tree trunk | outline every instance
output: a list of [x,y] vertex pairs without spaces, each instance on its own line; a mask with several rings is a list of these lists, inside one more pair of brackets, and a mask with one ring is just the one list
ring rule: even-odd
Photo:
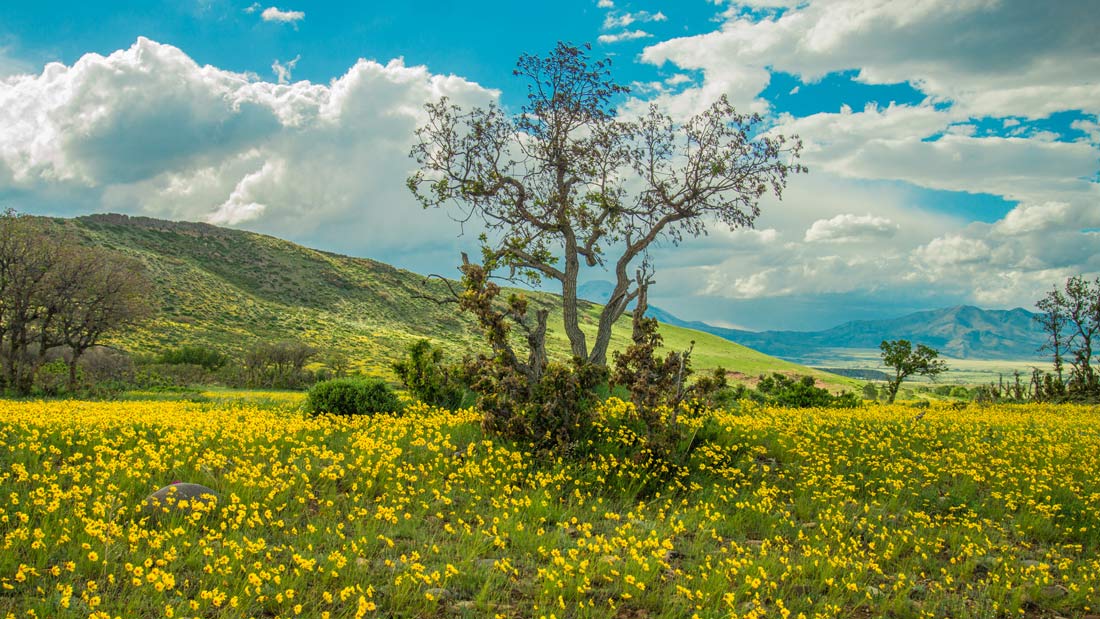
[[617,280],[616,285],[608,301],[600,315],[596,339],[589,357],[589,362],[599,366],[607,366],[607,353],[614,323],[621,317],[629,303],[627,299],[630,281],[626,271],[626,265],[621,261],[616,269]]
[[575,239],[568,235],[566,243],[564,277],[562,284],[563,326],[570,343],[573,356],[577,358],[584,359],[588,357],[588,351],[586,337],[579,325],[577,290],[577,281],[580,268]]
[[69,373],[68,384],[68,390],[70,394],[76,391],[77,385],[77,364],[79,357],[74,349],[68,364]]
[[902,379],[901,377],[898,377],[889,383],[889,387],[888,395],[887,404],[891,404],[894,403],[896,395],[899,390]]

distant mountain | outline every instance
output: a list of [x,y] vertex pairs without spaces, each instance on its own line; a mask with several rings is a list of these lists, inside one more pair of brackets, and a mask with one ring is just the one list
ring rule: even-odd
[[[651,305],[649,314],[666,323],[710,333],[771,355],[792,360],[805,361],[816,356],[815,351],[847,348],[860,349],[877,348],[882,340],[905,339],[930,346],[951,357],[962,359],[1042,359],[1038,349],[1046,339],[1033,313],[1021,308],[1006,310],[987,310],[971,306],[961,306],[918,312],[892,319],[851,321],[824,331],[768,331],[758,332],[718,327],[697,321],[686,321]],[[582,287],[585,292],[595,294],[605,288],[609,294],[610,282],[591,282]]]

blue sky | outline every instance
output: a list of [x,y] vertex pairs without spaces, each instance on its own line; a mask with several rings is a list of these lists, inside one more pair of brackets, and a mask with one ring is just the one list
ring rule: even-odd
[[766,200],[754,231],[713,228],[710,236],[656,249],[657,281],[651,301],[685,318],[751,328],[807,329],[959,303],[996,307],[1031,306],[1046,288],[1072,274],[1100,274],[1100,47],[1095,2],[1068,0],[1043,6],[1021,0],[931,0],[888,4],[870,0],[626,2],[616,1],[437,3],[250,2],[229,0],[0,5],[0,204],[26,212],[63,216],[106,211],[217,223],[273,234],[319,248],[383,260],[421,272],[448,272],[458,252],[476,243],[442,212],[419,212],[402,182],[412,168],[406,154],[425,102],[444,95],[469,106],[496,100],[514,110],[522,101],[524,87],[509,74],[520,53],[547,53],[558,40],[593,43],[593,54],[613,58],[615,77],[633,87],[619,108],[627,116],[654,101],[676,118],[687,118],[724,93],[740,110],[760,112],[777,131],[800,134],[811,173],[792,180],[782,202]]

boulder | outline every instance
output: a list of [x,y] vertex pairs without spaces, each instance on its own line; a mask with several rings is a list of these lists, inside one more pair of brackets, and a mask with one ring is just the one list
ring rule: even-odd
[[161,488],[147,497],[144,502],[143,509],[148,512],[163,513],[164,509],[175,509],[181,502],[186,501],[189,509],[199,507],[208,509],[216,505],[219,498],[219,494],[212,489],[199,484],[181,482],[177,482]]

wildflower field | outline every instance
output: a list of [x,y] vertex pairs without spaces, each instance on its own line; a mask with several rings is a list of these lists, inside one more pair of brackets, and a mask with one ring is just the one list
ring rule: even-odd
[[[1083,407],[1040,405],[915,409],[899,406],[841,410],[793,410],[751,407],[717,414],[717,431],[676,470],[631,459],[637,440],[622,422],[632,408],[612,398],[600,411],[599,434],[581,457],[562,459],[528,455],[521,448],[483,437],[475,411],[448,412],[414,405],[402,417],[308,418],[290,402],[265,397],[264,402],[3,402],[0,408],[0,617],[879,617],[1100,617],[1100,411]],[[152,512],[143,508],[146,495],[176,480],[203,484],[217,491],[219,500]]]

